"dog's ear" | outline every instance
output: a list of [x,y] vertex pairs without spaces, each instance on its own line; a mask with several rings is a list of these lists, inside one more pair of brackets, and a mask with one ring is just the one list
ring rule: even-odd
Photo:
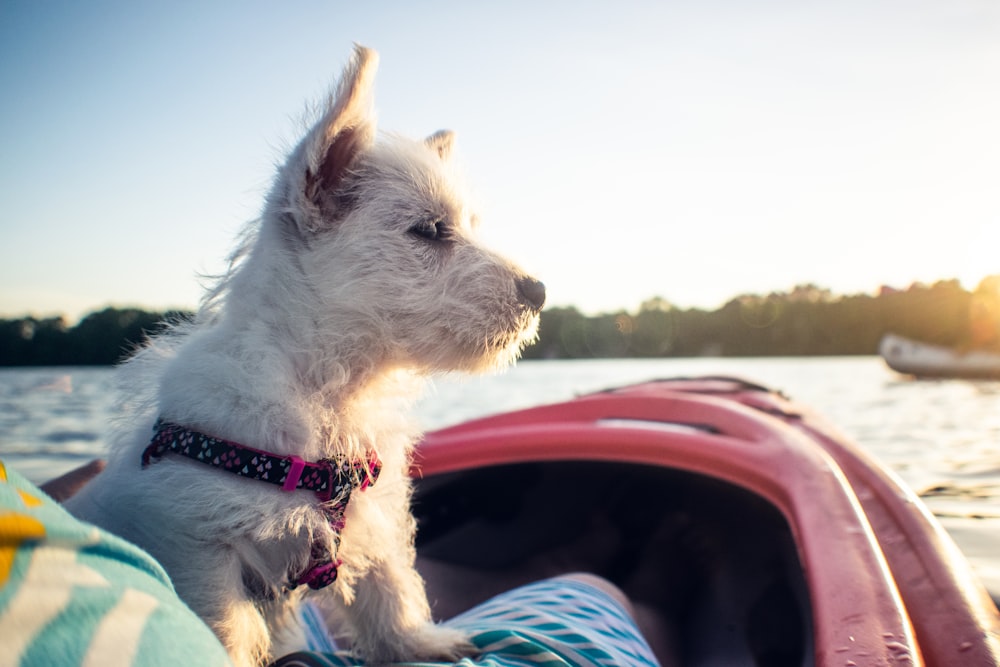
[[442,160],[447,160],[451,157],[455,136],[451,130],[440,130],[425,139],[425,143],[431,148],[437,151]]
[[378,62],[377,52],[356,44],[352,58],[344,70],[335,92],[329,101],[323,117],[307,139],[304,189],[307,200],[320,209],[326,209],[331,198],[359,154],[371,146],[375,140],[376,127],[373,105],[373,84]]

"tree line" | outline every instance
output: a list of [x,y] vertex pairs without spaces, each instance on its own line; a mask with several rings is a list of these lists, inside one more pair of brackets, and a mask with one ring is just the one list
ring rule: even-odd
[[974,292],[965,291],[957,280],[940,281],[932,285],[915,284],[903,291],[884,287],[877,295],[864,294],[839,296],[814,285],[800,285],[787,292],[737,296],[716,310],[680,309],[661,298],[649,299],[635,312],[622,311],[589,317],[572,308],[555,308],[543,312],[538,343],[526,351],[525,358],[749,356],[815,356],[876,354],[881,337],[891,332],[920,341],[960,348],[1000,348],[1000,275],[985,279]]
[[[973,291],[964,290],[957,280],[940,281],[931,285],[915,284],[904,290],[884,288],[876,295],[860,294],[841,297],[814,285],[800,285],[787,292],[737,296],[716,310],[677,308],[661,297],[649,299],[635,312],[621,311],[588,316],[573,307],[549,308],[542,313],[538,341],[524,352],[525,359],[724,356],[811,356],[875,354],[882,335],[894,333],[925,342],[961,348],[1000,348],[1000,275],[987,278]],[[190,313],[108,308],[88,315],[70,328],[63,318],[0,320],[0,366],[59,365],[106,365],[115,363],[169,319],[190,317]]]
[[145,340],[147,336],[161,329],[165,322],[187,317],[193,314],[180,311],[152,312],[134,308],[119,309],[110,307],[84,316],[75,326],[69,327],[64,317],[39,318],[29,317],[0,320],[0,366],[50,366],[111,365],[120,361]]

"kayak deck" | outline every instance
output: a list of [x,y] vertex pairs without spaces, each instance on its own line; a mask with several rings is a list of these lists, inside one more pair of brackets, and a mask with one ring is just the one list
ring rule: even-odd
[[705,378],[652,382],[590,395],[571,401],[480,419],[429,434],[419,449],[416,467],[419,565],[426,576],[435,613],[444,618],[515,585],[568,571],[590,571],[612,580],[636,602],[648,638],[665,665],[875,665],[880,664],[995,665],[1000,655],[1000,616],[953,543],[919,501],[896,478],[815,415],[775,393],[739,380]]

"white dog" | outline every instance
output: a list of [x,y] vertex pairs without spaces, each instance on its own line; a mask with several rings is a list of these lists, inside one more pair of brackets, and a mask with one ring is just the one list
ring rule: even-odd
[[234,256],[233,267],[206,298],[195,320],[156,337],[120,369],[125,408],[106,470],[66,505],[75,513],[149,550],[168,571],[180,596],[215,630],[238,665],[259,665],[272,657],[272,640],[301,596],[316,589],[332,618],[347,625],[351,646],[369,662],[454,658],[473,650],[463,635],[432,623],[423,583],[415,568],[408,468],[416,432],[400,408],[414,399],[414,381],[430,373],[456,370],[477,371],[506,366],[535,334],[546,291],[541,283],[475,241],[476,217],[462,197],[450,158],[452,134],[442,131],[423,141],[377,136],[371,102],[376,53],[358,46],[323,114],[279,170],[262,215]]

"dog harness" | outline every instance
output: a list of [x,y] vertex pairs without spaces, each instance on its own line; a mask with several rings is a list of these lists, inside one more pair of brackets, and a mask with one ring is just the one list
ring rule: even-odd
[[292,588],[305,584],[316,591],[336,581],[340,561],[337,557],[348,503],[353,489],[363,491],[377,480],[381,467],[375,452],[371,452],[369,460],[327,459],[311,462],[294,455],[281,456],[197,432],[161,419],[156,422],[152,440],[142,454],[142,468],[147,467],[153,458],[159,458],[168,452],[179,454],[234,474],[281,486],[281,491],[311,490],[321,502],[319,506],[333,531],[333,550],[317,539],[312,543],[309,563],[304,572],[292,578]]

